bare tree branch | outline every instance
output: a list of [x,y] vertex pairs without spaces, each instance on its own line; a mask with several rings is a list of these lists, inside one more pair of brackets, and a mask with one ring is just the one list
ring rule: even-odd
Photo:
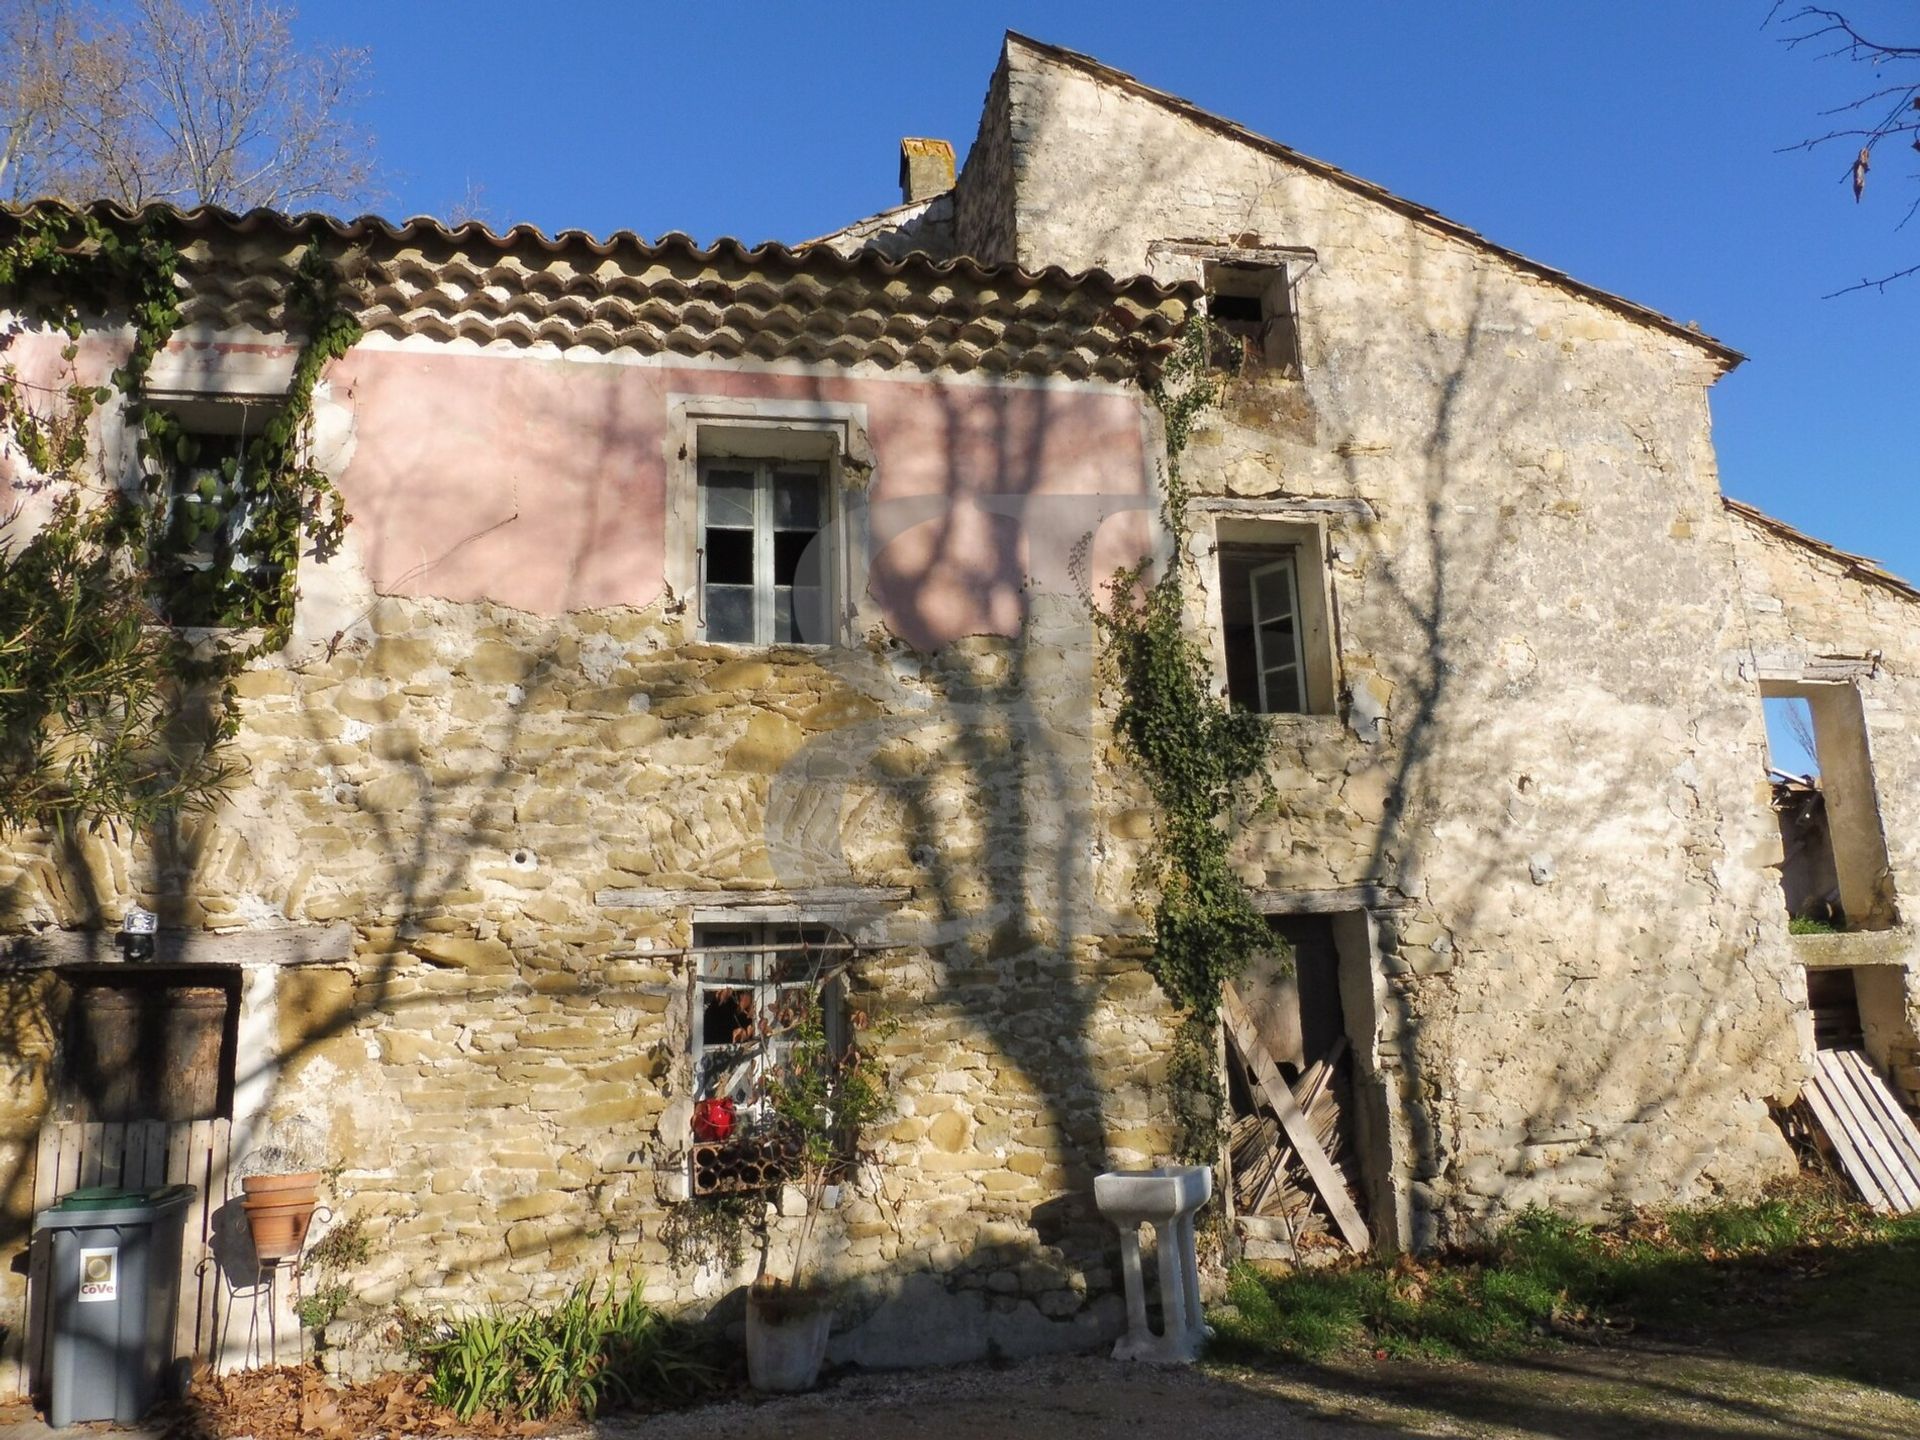
[[[1840,141],[1856,148],[1839,180],[1850,187],[1855,203],[1864,201],[1877,151],[1889,141],[1906,140],[1920,152],[1920,45],[1894,44],[1866,37],[1840,10],[1808,4],[1783,15],[1785,0],[1776,0],[1764,22],[1788,30],[1782,41],[1789,49],[1825,45],[1819,57],[1866,65],[1874,75],[1873,84],[1855,99],[1820,112],[1823,116],[1860,115],[1860,124],[1834,128],[1791,145],[1778,152],[1813,151]],[[1920,264],[1874,279],[1866,279],[1831,293],[1826,299],[1865,290],[1884,291],[1889,284],[1920,272]],[[1908,207],[1895,229],[1903,229],[1920,209],[1920,197]]]
[[360,49],[303,47],[291,33],[292,8],[271,0],[127,0],[83,5],[74,0],[0,0],[0,45],[18,61],[0,76],[0,195],[17,201],[46,196],[81,202],[105,196],[133,206],[152,200],[227,206],[364,208],[377,184],[370,137],[354,118],[369,76],[369,53]]

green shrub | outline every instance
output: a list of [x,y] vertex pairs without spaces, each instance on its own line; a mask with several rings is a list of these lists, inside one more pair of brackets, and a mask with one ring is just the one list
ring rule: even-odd
[[428,1397],[464,1422],[482,1411],[539,1420],[563,1416],[589,1417],[605,1409],[683,1403],[714,1386],[719,1371],[703,1359],[696,1335],[643,1302],[638,1288],[598,1295],[592,1283],[576,1288],[552,1309],[500,1306],[444,1324],[416,1347],[431,1378]]

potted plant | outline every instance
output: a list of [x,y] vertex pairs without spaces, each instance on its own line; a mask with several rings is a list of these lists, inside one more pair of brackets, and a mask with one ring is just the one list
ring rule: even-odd
[[243,1207],[257,1259],[264,1265],[287,1260],[300,1254],[313,1218],[321,1174],[309,1148],[290,1138],[284,1143],[268,1142],[249,1152],[235,1168],[241,1179]]
[[[760,1084],[764,1127],[791,1159],[791,1182],[803,1201],[791,1267],[785,1278],[767,1274],[767,1252],[763,1247],[760,1272],[747,1295],[746,1337],[749,1378],[755,1389],[775,1392],[807,1390],[815,1383],[825,1356],[834,1310],[831,1295],[810,1269],[821,1213],[837,1200],[838,1181],[857,1159],[863,1134],[892,1110],[883,1067],[876,1057],[863,1054],[852,1040],[831,1036],[821,992],[810,988],[794,997],[774,1022],[779,1041]],[[864,1028],[864,1017],[855,1015],[853,1028]]]

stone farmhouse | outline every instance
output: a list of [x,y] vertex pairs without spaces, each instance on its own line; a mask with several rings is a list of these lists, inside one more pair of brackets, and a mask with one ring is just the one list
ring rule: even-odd
[[[1114,1236],[1091,1209],[1091,1176],[1169,1156],[1172,1008],[1145,967],[1153,806],[1113,732],[1114,685],[1086,605],[1089,585],[1151,554],[1187,567],[1190,627],[1233,703],[1270,716],[1272,800],[1236,818],[1234,859],[1286,955],[1243,978],[1223,1056],[1235,1118],[1228,1180],[1225,1243],[1274,1258],[1339,1244],[1412,1249],[1466,1239],[1530,1204],[1581,1214],[1751,1192],[1795,1165],[1790,1115],[1824,1043],[1850,1037],[1910,1105],[1920,1078],[1909,895],[1920,892],[1920,591],[1721,494],[1707,392],[1742,357],[1696,329],[1579,282],[1395,195],[1075,54],[1009,35],[963,169],[943,141],[903,143],[903,205],[796,248],[217,211],[93,212],[112,228],[158,218],[181,246],[182,319],[146,386],[213,454],[274,413],[302,339],[285,288],[310,248],[336,261],[364,337],[320,378],[306,445],[352,513],[340,554],[302,560],[292,639],[241,675],[240,775],[215,810],[154,831],[15,832],[0,842],[6,957],[0,976],[0,1320],[16,1384],[26,1369],[30,1213],[78,1182],[132,1173],[140,1145],[204,1187],[182,1347],[241,1359],[264,1303],[230,1178],[263,1145],[302,1148],[376,1242],[327,1338],[348,1370],[390,1359],[393,1314],[553,1296],[585,1277],[633,1273],[658,1301],[724,1307],[752,1269],[670,1263],[672,1216],[739,1179],[693,1132],[695,1105],[736,1083],[727,1037],[743,1003],[778,1004],[795,950],[843,954],[847,1000],[896,1020],[882,1040],[898,1110],[830,1216],[825,1264],[850,1284],[833,1354],[874,1366],[1098,1345],[1120,1328]],[[1810,701],[1835,933],[1791,936],[1762,698]],[[1220,394],[1179,455],[1191,502],[1172,535],[1159,514],[1168,436],[1150,389],[1202,310]],[[1262,1073],[1299,1087],[1338,1184],[1277,1162]],[[0,293],[10,365],[49,376],[62,343]],[[99,315],[74,363],[104,374],[129,343],[119,318]],[[132,905],[160,915],[155,959],[122,960],[115,933]],[[136,469],[110,404],[96,427],[104,474]],[[1,457],[29,527],[42,502],[18,453]]]

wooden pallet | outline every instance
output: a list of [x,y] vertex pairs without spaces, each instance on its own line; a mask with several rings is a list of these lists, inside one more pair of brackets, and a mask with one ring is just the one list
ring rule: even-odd
[[[226,1201],[231,1122],[220,1119],[189,1122],[152,1121],[121,1123],[49,1122],[39,1132],[32,1205],[36,1213],[75,1189],[97,1186],[151,1188],[166,1184],[192,1184],[196,1193],[188,1211],[182,1251],[180,1301],[176,1322],[175,1357],[198,1369],[214,1354],[220,1272],[212,1256],[214,1215]],[[36,1391],[44,1381],[44,1343],[47,1327],[49,1246],[37,1236],[30,1250],[26,1379]]]
[[1858,1049],[1817,1049],[1813,1075],[1802,1099],[1844,1172],[1870,1206],[1883,1212],[1904,1214],[1920,1209],[1920,1131],[1865,1055]]

